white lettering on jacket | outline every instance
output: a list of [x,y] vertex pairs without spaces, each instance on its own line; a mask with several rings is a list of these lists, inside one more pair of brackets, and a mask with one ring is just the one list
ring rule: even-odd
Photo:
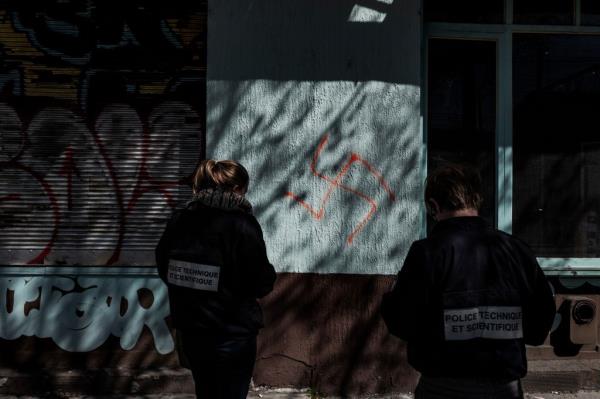
[[518,306],[480,306],[480,307],[461,309],[448,309],[444,310],[445,339],[448,341],[467,340],[478,338],[497,339],[518,339],[523,337],[522,308]]
[[167,278],[169,283],[175,285],[199,290],[216,292],[218,289],[220,273],[220,267],[218,266],[187,262],[170,259]]

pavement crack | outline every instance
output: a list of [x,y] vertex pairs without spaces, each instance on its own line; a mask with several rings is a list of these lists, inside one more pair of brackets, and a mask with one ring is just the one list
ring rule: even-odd
[[294,361],[303,365],[311,369],[315,369],[313,368],[316,367],[300,359],[295,358],[285,354],[278,353],[274,353],[272,354],[260,357],[260,360],[265,360],[270,359],[276,357],[281,357]]

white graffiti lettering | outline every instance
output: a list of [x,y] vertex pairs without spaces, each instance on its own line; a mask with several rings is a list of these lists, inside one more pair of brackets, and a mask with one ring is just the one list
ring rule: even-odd
[[[161,280],[155,277],[53,277],[45,276],[39,277],[0,277],[0,338],[13,340],[23,336],[35,336],[41,338],[51,338],[62,349],[73,352],[85,352],[94,350],[104,343],[111,334],[120,338],[120,346],[125,350],[130,350],[136,345],[142,333],[144,326],[148,327],[153,337],[156,349],[160,354],[170,353],[174,348],[174,342],[165,320],[169,313],[167,290]],[[147,297],[142,301],[141,293]]]

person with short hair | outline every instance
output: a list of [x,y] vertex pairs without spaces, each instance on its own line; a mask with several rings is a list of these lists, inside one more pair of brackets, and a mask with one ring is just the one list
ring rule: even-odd
[[549,333],[555,314],[555,304],[551,289],[530,248],[522,241],[508,234],[492,228],[478,215],[482,202],[481,179],[476,169],[465,165],[448,164],[434,170],[426,179],[425,200],[428,213],[437,222],[427,238],[414,242],[410,248],[392,291],[384,295],[381,312],[389,331],[407,342],[408,362],[422,374],[414,394],[416,399],[470,398],[491,398],[504,399],[523,398],[520,379],[525,376],[527,369],[525,345],[541,345]]
[[191,369],[198,398],[222,399],[246,399],[256,358],[256,337],[263,324],[262,312],[257,300],[271,292],[276,278],[276,273],[268,258],[261,228],[252,211],[252,206],[245,196],[249,183],[249,175],[245,168],[236,161],[203,160],[198,167],[193,177],[193,198],[184,209],[175,211],[164,232],[156,249],[156,261],[160,278],[167,284],[172,320],[177,333],[178,349],[181,364]]

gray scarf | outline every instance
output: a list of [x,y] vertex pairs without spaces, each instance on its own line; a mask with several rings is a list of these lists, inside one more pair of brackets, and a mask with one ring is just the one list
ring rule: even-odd
[[194,207],[200,204],[208,207],[226,210],[240,210],[246,213],[252,214],[252,205],[245,197],[231,191],[225,191],[218,189],[208,188],[210,189],[204,189],[194,194],[191,201],[188,203],[188,207]]

